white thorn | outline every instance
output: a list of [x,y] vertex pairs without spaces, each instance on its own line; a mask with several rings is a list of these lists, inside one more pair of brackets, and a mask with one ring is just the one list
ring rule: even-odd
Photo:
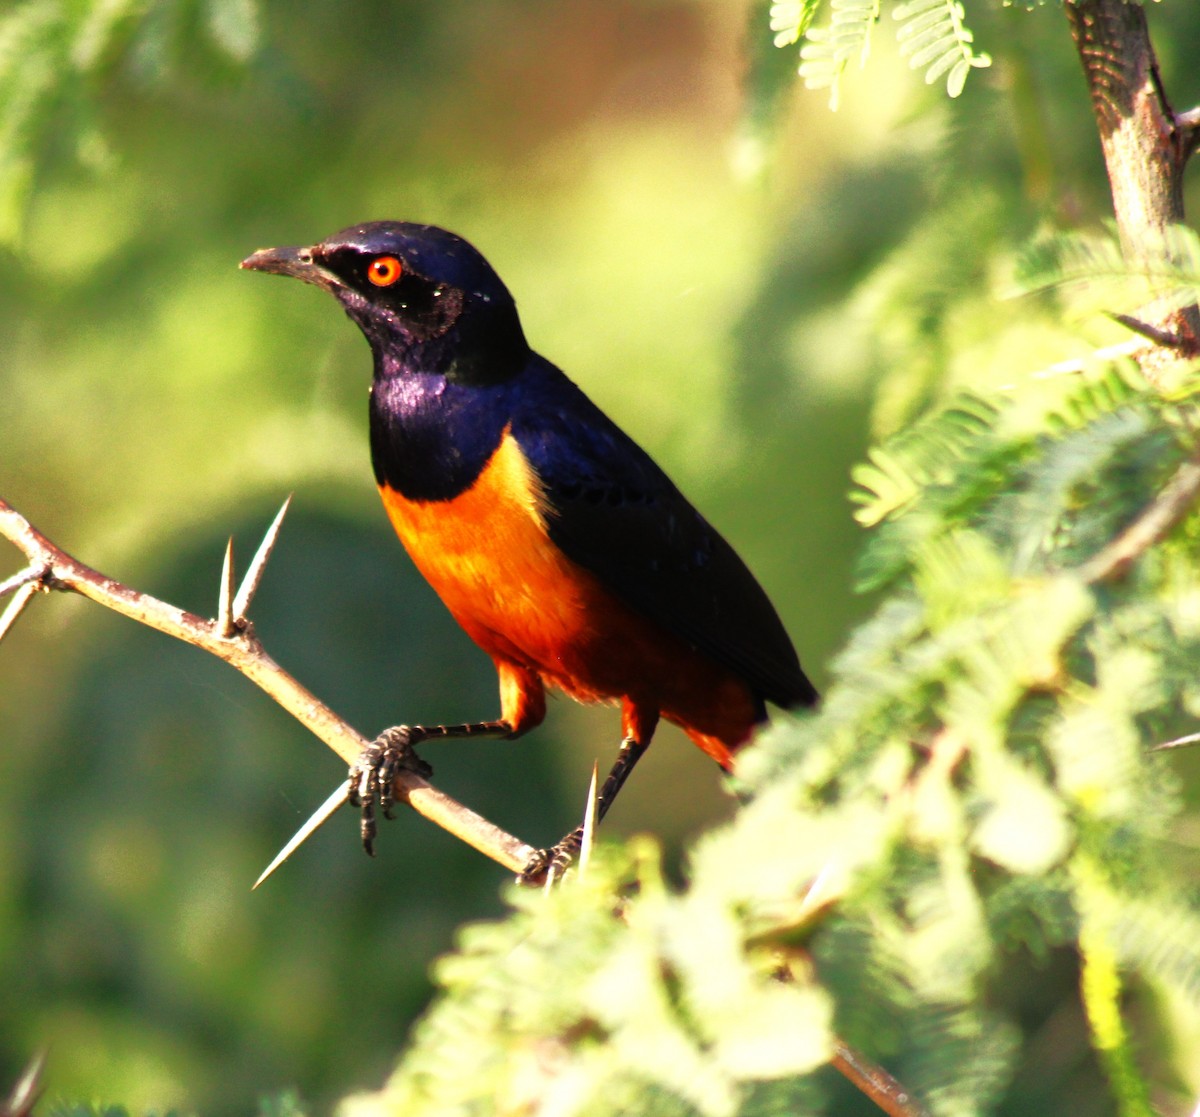
[[284,502],[264,536],[233,601],[232,611],[235,618],[241,618],[245,616],[261,582],[267,562],[277,541],[283,520],[289,508],[292,498],[290,494]]
[[217,624],[220,636],[227,638],[232,637],[236,631],[233,608],[233,541],[231,536],[228,542],[223,562],[220,579]]
[[5,636],[39,588],[39,583],[35,581],[26,581],[14,596],[0,617],[0,641]]
[[44,575],[45,568],[36,564],[32,564],[0,584],[0,597],[39,579]]
[[578,869],[578,876],[582,878],[588,867],[595,840],[598,803],[597,795],[598,773],[597,763],[594,762],[587,798],[582,830]]
[[281,850],[254,883],[252,890],[257,889],[299,846],[328,820],[346,801],[350,786],[350,782],[345,780],[313,814]]
[[1193,733],[1165,742],[1152,746],[1151,751],[1158,751],[1167,750],[1184,747],[1193,744],[1200,743],[1200,733]]
[[21,1075],[8,1099],[0,1101],[3,1113],[21,1113],[31,1111],[41,1086],[41,1079],[46,1060],[45,1050],[36,1054]]

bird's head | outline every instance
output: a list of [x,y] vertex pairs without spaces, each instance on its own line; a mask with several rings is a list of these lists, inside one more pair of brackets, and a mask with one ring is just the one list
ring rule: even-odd
[[434,372],[464,382],[495,383],[516,375],[529,353],[512,296],[485,258],[469,242],[439,227],[401,222],[374,222],[349,227],[312,246],[261,249],[241,262],[243,268],[295,277],[330,291],[370,341],[380,372]]

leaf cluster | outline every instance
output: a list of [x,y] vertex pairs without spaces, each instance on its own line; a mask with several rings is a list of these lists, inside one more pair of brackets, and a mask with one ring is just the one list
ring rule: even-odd
[[[820,26],[815,21],[823,5],[822,0],[774,0],[767,16],[776,47],[786,47],[801,43],[798,73],[808,89],[829,89],[830,108],[838,108],[842,76],[852,61],[864,65],[869,54],[872,31],[881,17],[882,0],[828,0],[829,24]],[[907,0],[892,5],[900,50],[913,69],[923,71],[927,85],[944,80],[949,97],[958,97],[962,92],[971,69],[990,66],[991,56],[974,50],[974,36],[965,23],[965,12],[961,0]]]
[[113,160],[97,110],[98,84],[122,68],[141,83],[158,83],[185,63],[201,62],[201,68],[244,63],[257,48],[259,31],[256,0],[125,0],[64,3],[59,0],[23,0],[0,15],[0,244],[17,240],[38,173],[52,155],[67,156],[91,167]]

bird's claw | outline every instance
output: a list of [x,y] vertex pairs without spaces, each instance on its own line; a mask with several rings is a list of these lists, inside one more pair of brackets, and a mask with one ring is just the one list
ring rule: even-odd
[[418,729],[406,726],[397,726],[384,731],[363,750],[355,764],[349,768],[347,801],[351,807],[361,808],[361,835],[363,846],[368,855],[374,856],[374,844],[377,833],[375,806],[377,801],[385,819],[392,819],[391,809],[395,800],[395,779],[400,771],[411,771],[424,778],[432,776],[433,768],[416,754],[414,746],[422,737]]
[[582,845],[583,829],[579,827],[566,836],[552,847],[535,851],[517,878],[518,883],[524,885],[542,885],[549,879],[556,881],[561,879],[580,851]]

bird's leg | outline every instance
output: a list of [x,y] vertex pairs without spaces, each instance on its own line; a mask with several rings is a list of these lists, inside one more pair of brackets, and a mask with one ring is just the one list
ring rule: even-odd
[[484,737],[505,737],[511,735],[513,729],[505,720],[445,726],[395,726],[384,731],[365,749],[349,770],[349,788],[347,800],[351,807],[361,808],[361,835],[364,848],[369,855],[374,855],[374,842],[377,832],[375,805],[377,800],[385,818],[392,819],[391,809],[395,800],[394,783],[399,771],[408,770],[426,778],[432,775],[432,767],[417,755],[414,747],[417,743],[430,740]]
[[[579,826],[567,834],[553,847],[536,851],[518,878],[519,883],[533,884],[544,878],[549,870],[559,878],[580,851],[584,827]],[[642,742],[628,735],[622,742],[618,756],[598,794],[596,810],[597,822],[602,820],[635,766],[648,747],[648,738]]]

